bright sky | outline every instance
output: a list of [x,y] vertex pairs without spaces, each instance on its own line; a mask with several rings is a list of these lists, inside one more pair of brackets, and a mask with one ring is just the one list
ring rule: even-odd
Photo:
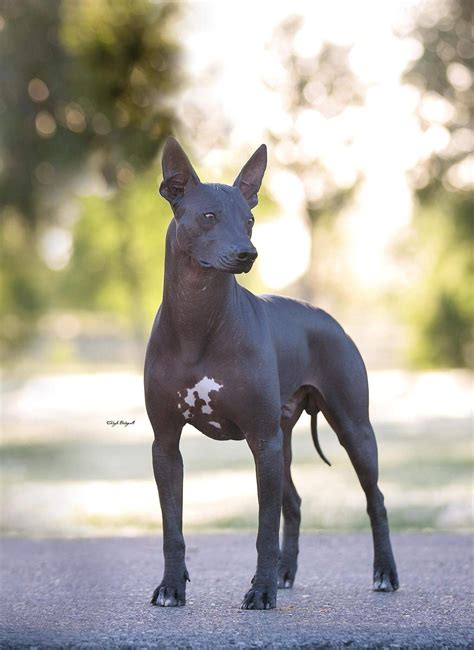
[[[347,246],[348,264],[363,287],[383,286],[402,279],[396,266],[389,262],[387,250],[409,221],[412,207],[410,193],[404,174],[431,145],[434,137],[440,138],[440,132],[425,136],[419,130],[413,114],[419,94],[400,83],[400,76],[410,59],[420,54],[420,46],[416,41],[395,36],[393,27],[407,27],[415,1],[337,0],[327,3],[308,1],[242,2],[211,0],[190,3],[183,29],[183,41],[188,51],[189,70],[196,80],[193,92],[203,108],[210,107],[214,116],[216,109],[231,128],[225,139],[226,153],[211,152],[201,162],[211,169],[220,162],[231,164],[237,153],[248,155],[264,140],[266,128],[284,129],[286,118],[278,97],[265,86],[263,79],[275,74],[271,48],[271,36],[274,29],[290,13],[304,16],[304,25],[297,40],[298,52],[306,57],[317,52],[323,41],[352,46],[350,62],[352,70],[369,85],[364,110],[356,111],[345,120],[323,121],[315,111],[310,111],[300,126],[306,142],[318,152],[336,175],[349,179],[357,167],[362,168],[366,178],[355,204],[345,217],[343,228]],[[255,237],[260,253],[260,270],[267,285],[279,289],[303,272],[308,260],[307,230],[299,212],[299,181],[269,167],[267,182],[275,190],[282,208],[279,217],[273,224],[257,227]],[[339,142],[348,133],[355,141],[350,150],[339,148]],[[293,258],[282,268],[279,251],[294,251]],[[204,72],[213,68],[215,76],[205,85],[199,82]],[[203,119],[203,128],[214,128]]]

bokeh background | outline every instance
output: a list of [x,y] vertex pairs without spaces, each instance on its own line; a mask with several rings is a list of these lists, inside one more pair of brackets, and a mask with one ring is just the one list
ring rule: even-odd
[[[2,532],[7,534],[60,536],[143,533],[160,530],[160,513],[151,468],[151,429],[144,412],[141,373],[146,341],[162,292],[164,239],[171,212],[157,192],[160,151],[168,134],[175,134],[188,152],[202,179],[229,183],[261,141],[269,146],[269,165],[258,205],[254,239],[260,255],[253,272],[241,280],[254,291],[278,292],[310,300],[333,314],[358,343],[369,368],[373,422],[379,436],[382,485],[394,529],[465,529],[472,525],[473,205],[472,77],[474,48],[470,35],[471,6],[469,0],[288,2],[105,0],[3,0],[0,4],[0,125],[2,413]],[[244,443],[210,441],[189,427],[184,432],[186,530],[255,529],[257,519],[255,479],[250,452]],[[294,477],[303,501],[303,528],[325,530],[368,529],[363,495],[348,460],[327,424],[321,426],[321,442],[334,467],[323,466],[312,447],[308,421],[302,418],[294,438]]]

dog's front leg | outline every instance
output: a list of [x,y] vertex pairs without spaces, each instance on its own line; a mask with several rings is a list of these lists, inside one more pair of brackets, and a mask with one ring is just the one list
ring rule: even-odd
[[277,570],[279,551],[279,533],[283,483],[283,435],[279,426],[271,436],[251,435],[246,437],[254,457],[256,469],[259,509],[259,518],[257,542],[257,569],[251,587],[245,595],[241,605],[241,609],[270,609],[276,607],[277,591]]
[[179,448],[180,431],[164,436],[155,430],[155,439],[152,449],[154,475],[158,489],[162,513],[163,531],[164,572],[162,582],[155,590],[151,600],[152,604],[168,607],[185,605],[186,582],[189,578],[185,563],[185,544],[182,532],[183,471],[182,457]]

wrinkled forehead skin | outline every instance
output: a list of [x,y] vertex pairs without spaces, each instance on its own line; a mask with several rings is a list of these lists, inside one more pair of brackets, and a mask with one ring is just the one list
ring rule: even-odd
[[239,188],[222,184],[202,183],[193,187],[176,202],[175,212],[178,218],[183,216],[188,212],[194,215],[199,214],[203,214],[211,212],[221,217],[229,216],[247,218],[250,214],[250,210],[247,202],[243,196]]

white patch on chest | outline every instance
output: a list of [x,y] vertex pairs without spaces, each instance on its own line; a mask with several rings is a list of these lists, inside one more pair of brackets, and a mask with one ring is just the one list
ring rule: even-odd
[[216,428],[221,429],[221,427],[220,423],[214,421],[210,421],[209,424],[210,425],[211,425]]
[[[191,388],[186,389],[186,393],[183,398],[185,403],[190,407],[195,407],[197,400],[205,402],[201,407],[201,412],[204,414],[211,414],[212,410],[210,406],[210,393],[214,391],[218,392],[224,385],[217,382],[212,378],[205,376]],[[186,419],[189,419],[190,415],[190,410],[188,407],[183,414]],[[216,426],[220,427],[219,423],[210,423]]]

